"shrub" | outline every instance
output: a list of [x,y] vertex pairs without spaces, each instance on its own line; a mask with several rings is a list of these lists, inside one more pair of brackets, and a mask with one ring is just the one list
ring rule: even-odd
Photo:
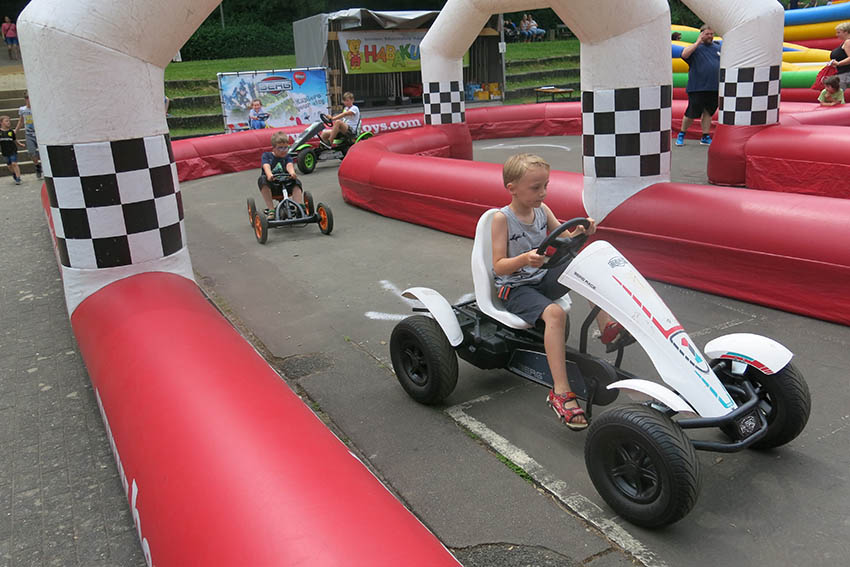
[[291,24],[282,25],[275,28],[253,24],[249,25],[239,23],[228,25],[223,29],[219,23],[205,23],[197,30],[181,49],[181,55],[184,61],[290,54],[294,54],[294,42]]

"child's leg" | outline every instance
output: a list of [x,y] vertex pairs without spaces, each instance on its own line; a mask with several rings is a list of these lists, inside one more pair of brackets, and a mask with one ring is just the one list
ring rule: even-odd
[[550,371],[552,375],[554,384],[554,390],[556,394],[564,394],[570,391],[567,375],[565,357],[565,342],[564,338],[566,325],[566,314],[560,306],[553,303],[544,310],[541,317],[545,323],[544,338],[544,346]]
[[294,202],[301,204],[303,204],[303,191],[301,185],[298,183],[293,183],[291,189],[288,189],[288,191],[291,191],[291,197]]
[[[545,323],[544,338],[544,346],[554,385],[553,390],[555,395],[562,396],[571,392],[567,376],[565,354],[565,331],[567,315],[559,305],[553,303],[546,308],[541,316]],[[575,426],[588,423],[583,414],[577,414],[569,418],[569,422]],[[566,409],[581,408],[576,400],[563,401],[563,407]]]
[[270,187],[266,184],[264,184],[261,189],[261,194],[265,202],[268,209],[273,211],[274,205],[273,201]]
[[710,129],[712,120],[712,115],[707,112],[707,110],[704,110],[701,117],[701,126],[703,135],[707,135],[710,133]]
[[19,178],[21,177],[21,174],[19,166],[17,162],[14,162],[11,166],[13,172],[16,177]]

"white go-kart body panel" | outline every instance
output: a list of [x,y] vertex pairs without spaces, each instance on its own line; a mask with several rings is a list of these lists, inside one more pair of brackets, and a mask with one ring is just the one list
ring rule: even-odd
[[[626,328],[641,345],[653,363],[662,380],[672,389],[663,394],[658,390],[659,384],[645,380],[627,380],[613,383],[607,387],[635,390],[656,398],[675,411],[694,411],[702,417],[719,417],[731,412],[738,407],[710,367],[707,359],[661,299],[641,274],[607,241],[595,241],[579,253],[558,280],[606,311]],[[751,334],[734,334],[715,339],[708,344],[706,350],[712,359],[730,359],[734,362],[751,365],[766,373],[775,373],[790,361],[792,354],[785,347],[767,338]],[[692,410],[680,409],[689,406]]]
[[[621,253],[606,241],[597,240],[583,249],[570,263],[559,278],[560,282],[607,312],[628,330],[649,356],[660,377],[670,387],[649,380],[631,379],[614,382],[607,388],[636,391],[650,397],[679,413],[695,413],[702,417],[719,417],[731,412],[738,407],[710,367],[706,358],[652,287]],[[750,365],[766,374],[776,373],[789,363],[793,355],[787,348],[772,340],[755,334],[737,333],[716,338],[705,345],[709,359],[731,359],[733,372],[742,374]],[[521,329],[529,327],[525,322],[505,310],[495,296],[492,269],[491,223],[497,209],[491,209],[483,214],[477,227],[472,254],[472,271],[477,305],[483,313],[512,328]],[[430,288],[416,287],[404,291],[402,296],[420,301],[440,326],[453,347],[458,347],[463,341],[463,333],[452,306],[442,295]],[[568,312],[570,305],[569,296],[564,296],[559,301]]]

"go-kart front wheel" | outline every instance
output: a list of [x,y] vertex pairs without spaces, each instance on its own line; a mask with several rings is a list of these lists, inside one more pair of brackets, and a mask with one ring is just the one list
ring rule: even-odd
[[333,216],[330,208],[326,205],[320,202],[315,209],[318,216],[318,222],[321,232],[326,235],[330,234],[333,229]]
[[255,237],[260,244],[264,244],[267,242],[268,234],[268,220],[265,214],[261,212],[257,212],[254,216],[253,222]]
[[438,323],[434,319],[421,315],[415,315],[405,319],[396,325],[392,333],[390,343],[390,351],[392,363],[397,379],[409,396],[421,404],[434,404],[442,402],[455,388],[457,381],[458,366],[455,352]]
[[590,478],[602,498],[623,518],[641,527],[654,528],[674,523],[688,514],[696,502],[700,487],[700,471],[695,449],[681,428],[668,417],[646,406],[631,404],[607,410],[593,420],[589,428],[585,446],[585,461]]
[[[731,375],[728,361],[723,361],[722,365],[714,367],[715,371],[725,384],[731,376],[733,381],[737,378],[747,380],[766,404],[762,406],[768,425],[768,430],[764,437],[749,446],[754,449],[771,449],[785,444],[796,438],[806,426],[811,410],[811,399],[809,389],[801,372],[791,362],[774,374],[765,374],[749,365],[741,378]],[[740,437],[734,426],[720,428],[731,438],[736,440]],[[733,399],[737,398],[736,394],[732,393]],[[740,403],[740,399],[735,400]]]
[[300,171],[305,174],[309,174],[313,172],[316,166],[317,158],[315,151],[311,148],[306,148],[298,151],[297,164]]
[[249,219],[249,223],[253,228],[254,222],[254,217],[256,213],[256,207],[255,202],[253,198],[247,198],[247,207]]

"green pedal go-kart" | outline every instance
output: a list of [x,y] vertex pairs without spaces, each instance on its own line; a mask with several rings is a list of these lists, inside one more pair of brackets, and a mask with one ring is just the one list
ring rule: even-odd
[[[319,161],[333,159],[343,159],[351,146],[358,142],[372,137],[374,133],[367,131],[361,132],[359,122],[353,135],[349,134],[338,137],[329,146],[319,135],[322,130],[333,126],[333,122],[327,114],[320,114],[320,120],[310,124],[292,144],[289,152],[301,172],[305,174],[311,174]],[[314,138],[318,138],[318,146],[310,142]]]

